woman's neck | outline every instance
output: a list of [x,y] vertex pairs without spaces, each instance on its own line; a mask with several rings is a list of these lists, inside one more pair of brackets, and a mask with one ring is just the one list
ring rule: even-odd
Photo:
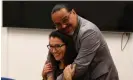
[[60,69],[64,69],[65,68],[64,61],[65,60],[61,60],[59,66]]

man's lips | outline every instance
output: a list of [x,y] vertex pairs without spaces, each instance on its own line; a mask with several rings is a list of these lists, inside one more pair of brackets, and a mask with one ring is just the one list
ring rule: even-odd
[[65,28],[64,31],[65,33],[69,33],[70,31],[70,26],[69,26]]

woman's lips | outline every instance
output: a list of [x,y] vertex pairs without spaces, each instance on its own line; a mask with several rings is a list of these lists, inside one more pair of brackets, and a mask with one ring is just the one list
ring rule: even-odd
[[57,57],[61,54],[55,53],[57,54],[54,54],[55,57]]

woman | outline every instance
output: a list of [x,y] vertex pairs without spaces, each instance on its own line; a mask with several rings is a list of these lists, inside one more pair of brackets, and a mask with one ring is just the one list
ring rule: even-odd
[[[65,67],[73,62],[77,55],[74,45],[74,43],[71,37],[62,33],[58,31],[53,31],[49,36],[49,45],[47,45],[47,46],[49,50],[48,58],[50,58],[49,60],[51,61],[47,61],[44,67],[43,74],[43,76],[44,80],[55,80],[62,72],[63,74],[63,71]],[[53,71],[53,76],[49,76],[48,73],[50,72]]]

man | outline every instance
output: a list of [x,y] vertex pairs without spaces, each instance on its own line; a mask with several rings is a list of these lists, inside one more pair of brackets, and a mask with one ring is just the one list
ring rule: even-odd
[[68,78],[65,76],[73,76],[71,77],[75,80],[119,80],[117,71],[111,56],[108,48],[107,44],[104,39],[101,32],[100,31],[97,27],[96,25],[95,25],[91,22],[77,15],[74,9],[68,7],[67,5],[63,4],[56,4],[51,13],[52,20],[56,26],[57,29],[61,31],[61,32],[72,36],[75,43],[76,51],[77,49],[78,54],[76,58],[73,63],[74,64],[76,64],[74,75],[71,68],[73,66],[69,65],[64,69],[63,75],[62,73],[57,79],[58,80],[62,80],[62,77]]

